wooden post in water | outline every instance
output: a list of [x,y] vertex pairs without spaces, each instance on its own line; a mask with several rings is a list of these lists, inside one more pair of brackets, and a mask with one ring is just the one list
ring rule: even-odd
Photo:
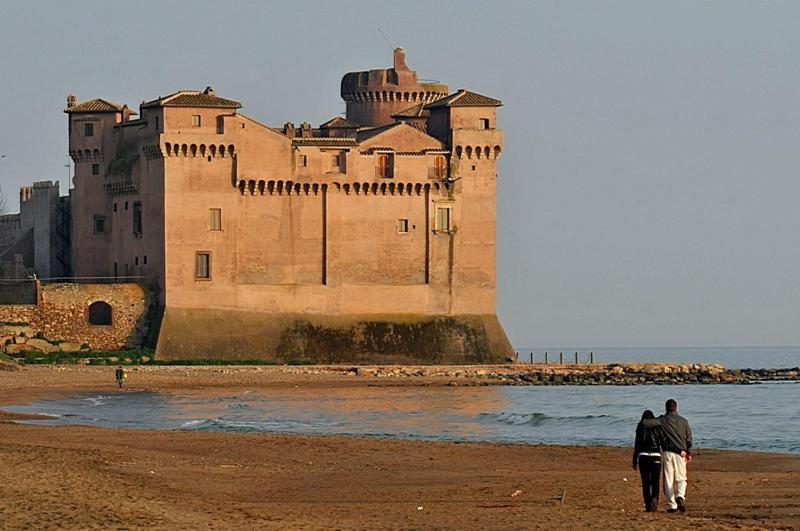
[[563,352],[560,352],[559,359],[559,363],[562,364],[563,364]]
[[590,364],[594,364],[594,359],[593,352],[590,352]]
[[578,352],[575,352],[575,363],[577,366],[578,362]]
[[549,353],[545,352],[544,357],[544,363],[547,364],[548,362],[548,354]]
[[533,361],[534,355],[532,351],[530,354],[530,364],[533,364]]

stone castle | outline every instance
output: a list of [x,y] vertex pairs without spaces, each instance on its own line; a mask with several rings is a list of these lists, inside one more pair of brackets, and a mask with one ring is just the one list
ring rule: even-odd
[[347,117],[338,116],[314,128],[308,123],[270,127],[239,112],[241,103],[218,95],[211,87],[201,91],[181,91],[140,104],[138,112],[102,98],[79,103],[74,96],[68,97],[69,153],[74,163],[74,185],[67,205],[68,221],[53,222],[53,234],[70,227],[69,242],[56,238],[39,261],[51,263],[46,274],[69,275],[79,279],[110,278],[147,284],[158,302],[157,355],[166,358],[231,358],[308,359],[321,362],[474,363],[498,362],[514,354],[496,314],[496,162],[503,149],[503,131],[497,128],[496,111],[502,102],[467,90],[450,93],[444,84],[421,81],[406,64],[403,49],[396,49],[393,67],[345,74],[340,84]]

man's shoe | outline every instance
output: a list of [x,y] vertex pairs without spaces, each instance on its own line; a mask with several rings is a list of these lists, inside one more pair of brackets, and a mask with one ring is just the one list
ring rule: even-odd
[[676,500],[678,506],[678,510],[682,513],[686,512],[686,508],[685,499],[682,497],[677,497]]
[[667,513],[673,513],[677,512],[677,509],[673,508],[669,508],[668,510],[667,508]]

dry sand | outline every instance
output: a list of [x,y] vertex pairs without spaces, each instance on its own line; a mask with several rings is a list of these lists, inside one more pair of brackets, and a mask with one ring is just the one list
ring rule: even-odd
[[[0,415],[0,529],[146,528],[499,528],[788,528],[800,526],[800,456],[726,451],[699,450],[691,466],[687,514],[642,513],[638,474],[630,468],[630,449],[518,445],[437,443],[364,438],[119,430],[79,427],[51,427],[11,424],[12,415]],[[212,393],[245,385],[250,388],[292,385],[333,386],[368,385],[355,376],[304,368],[308,373],[272,368],[156,368],[132,372],[130,386],[173,392],[205,390]],[[112,368],[42,367],[16,372],[0,372],[0,404],[23,403],[39,396],[111,389]],[[438,382],[403,380],[407,384],[434,384]]]

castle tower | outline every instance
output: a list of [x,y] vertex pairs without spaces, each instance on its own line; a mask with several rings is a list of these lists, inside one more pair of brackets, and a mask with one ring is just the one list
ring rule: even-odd
[[437,82],[426,82],[417,78],[417,74],[405,64],[405,53],[401,47],[394,50],[394,64],[392,68],[346,73],[341,82],[341,96],[346,103],[346,119],[363,126],[380,126],[394,123],[393,115],[419,104],[427,104],[447,96],[449,87]]

